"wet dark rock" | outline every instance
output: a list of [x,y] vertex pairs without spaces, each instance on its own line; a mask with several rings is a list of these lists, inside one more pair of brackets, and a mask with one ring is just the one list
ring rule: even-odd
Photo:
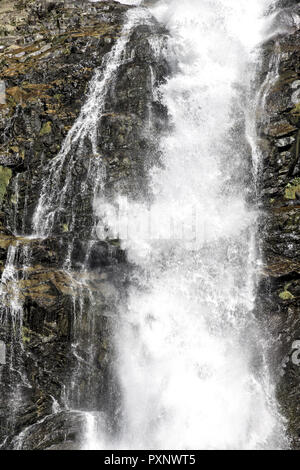
[[[32,237],[32,220],[40,195],[43,183],[49,174],[48,165],[58,153],[64,140],[79,114],[87,96],[89,85],[96,68],[103,69],[106,57],[120,36],[128,6],[110,0],[94,3],[86,1],[6,1],[0,5],[1,46],[0,53],[0,75],[1,89],[0,122],[0,271],[4,274],[10,259],[12,270],[1,285],[3,301],[1,307],[0,339],[7,344],[7,364],[0,367],[0,445],[4,448],[41,449],[66,449],[79,447],[86,418],[84,414],[67,411],[68,407],[89,411],[103,411],[114,416],[118,392],[112,373],[113,352],[110,337],[118,303],[126,293],[126,285],[129,267],[118,240],[98,240],[94,228],[102,220],[95,220],[93,209],[94,176],[88,180],[88,169],[91,163],[104,168],[103,192],[107,198],[113,198],[114,192],[129,192],[138,199],[148,193],[147,178],[148,169],[159,162],[155,140],[162,127],[166,127],[167,111],[154,97],[153,88],[164,81],[170,71],[163,57],[156,57],[150,41],[164,41],[167,32],[154,21],[133,31],[126,48],[123,61],[107,92],[104,115],[98,124],[98,155],[93,155],[91,143],[87,138],[80,150],[74,143],[73,150],[76,157],[73,165],[67,158],[62,177],[70,174],[72,181],[65,206],[56,211],[51,237]],[[20,307],[12,308],[12,299],[17,296]],[[75,373],[76,386],[70,387]],[[149,130],[150,114],[153,129]],[[85,192],[80,188],[85,180]]]
[[11,444],[13,448],[16,448],[20,450],[69,450],[79,448],[83,435],[83,431],[86,424],[84,414],[79,412],[57,412],[59,413],[49,415],[45,418],[38,421],[27,428],[26,429],[23,434],[15,437]]
[[[263,156],[261,186],[262,204],[266,212],[262,220],[261,231],[264,239],[263,250],[265,267],[260,289],[259,301],[266,330],[273,336],[272,349],[270,355],[278,385],[278,396],[283,412],[287,419],[288,430],[294,449],[300,449],[300,415],[299,411],[300,391],[300,367],[293,362],[293,358],[295,341],[300,339],[300,208],[299,200],[300,182],[300,115],[299,111],[300,99],[300,31],[293,23],[290,30],[278,36],[265,45],[264,54],[264,64],[262,76],[265,77],[275,57],[278,57],[278,75],[270,84],[266,98],[266,113],[260,124],[261,132],[261,148]],[[298,2],[279,1],[281,8],[288,7],[280,21],[300,14]]]

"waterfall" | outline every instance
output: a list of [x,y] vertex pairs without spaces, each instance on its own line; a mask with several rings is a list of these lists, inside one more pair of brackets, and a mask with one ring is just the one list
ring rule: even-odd
[[[120,65],[130,34],[138,20],[134,10],[129,16],[121,35],[111,53],[107,55],[106,60],[102,67],[95,71],[94,76],[91,82],[88,97],[79,115],[67,136],[60,151],[54,159],[50,162],[46,177],[42,187],[41,194],[33,219],[33,228],[36,235],[44,236],[49,235],[56,230],[55,223],[58,219],[61,223],[61,214],[65,213],[65,208],[69,201],[69,197],[72,192],[72,174],[68,169],[74,167],[77,158],[84,157],[87,147],[93,157],[89,159],[85,180],[80,182],[79,193],[84,194],[87,190],[88,182],[92,181],[94,195],[100,192],[104,177],[102,159],[98,151],[98,144],[99,124],[105,109],[105,101],[108,90]],[[64,218],[59,230],[66,228],[70,232],[76,229],[75,223],[77,208],[76,198],[72,203],[71,218]]]
[[[8,404],[8,424],[10,432],[14,430],[15,419],[19,406],[22,401],[22,386],[31,387],[27,377],[26,368],[23,355],[24,349],[23,341],[24,337],[23,320],[23,303],[24,299],[20,289],[20,284],[26,282],[27,272],[30,256],[30,251],[27,245],[21,247],[18,242],[9,246],[6,264],[1,276],[0,293],[2,300],[2,307],[0,315],[0,322],[6,335],[5,339],[8,346],[6,357],[7,373],[9,377]],[[1,380],[5,379],[5,371],[3,370],[1,374]]]
[[122,405],[120,433],[113,445],[123,448],[206,449],[278,449],[286,446],[284,424],[277,408],[273,381],[266,363],[264,339],[254,314],[259,259],[256,245],[258,212],[255,207],[256,180],[259,155],[255,146],[253,114],[249,111],[255,105],[251,85],[259,59],[258,46],[263,39],[266,22],[263,15],[270,1],[190,0],[184,2],[163,0],[154,3],[151,11],[158,20],[165,23],[170,32],[168,60],[178,64],[178,70],[159,91],[170,115],[172,129],[160,141],[164,168],[154,166],[151,177],[152,201],[137,202],[129,195],[117,195],[113,203],[100,199],[95,211],[107,221],[112,236],[119,235],[134,267],[127,305],[120,306],[114,340],[117,353],[115,369],[122,391]]
[[[85,103],[56,156],[43,167],[39,199],[33,212],[31,233],[25,233],[25,214],[21,233],[17,233],[19,175],[14,179],[15,205],[11,228],[16,238],[10,248],[1,281],[1,292],[5,303],[1,319],[9,333],[8,359],[11,363],[12,383],[19,383],[12,400],[12,447],[22,449],[25,441],[45,423],[53,433],[65,432],[52,424],[51,419],[61,414],[64,423],[68,414],[84,416],[82,449],[280,449],[288,447],[284,422],[277,405],[274,379],[268,365],[266,335],[262,332],[255,312],[260,263],[259,250],[257,184],[260,166],[260,155],[257,145],[256,112],[263,112],[265,93],[278,75],[277,57],[260,90],[253,90],[260,59],[260,44],[270,34],[269,19],[264,16],[273,0],[149,0],[123,0],[123,4],[132,5],[126,14],[123,29],[90,82]],[[33,265],[32,246],[55,240],[63,255],[52,270],[63,280],[63,288],[70,300],[72,320],[70,366],[61,397],[50,396],[50,413],[21,430],[14,430],[14,416],[22,399],[21,386],[31,387],[23,362],[23,319],[28,272]],[[146,37],[156,63],[163,59],[169,66],[170,76],[158,84],[150,63],[151,94],[144,124],[146,137],[155,142],[159,159],[151,156],[145,166],[148,171],[140,192],[118,183],[106,192],[106,171],[101,144],[102,127],[109,99],[114,94],[119,71],[130,59],[128,45],[136,28],[152,25],[153,19],[166,27],[167,35]],[[94,247],[99,243],[112,251],[113,241],[126,256],[126,280],[115,288],[114,280],[109,284],[107,271],[91,270]],[[104,378],[95,365],[101,353],[100,340],[106,333],[112,352],[111,376],[117,391],[103,393]],[[152,112],[153,96],[168,113],[168,123],[158,130]],[[74,263],[74,246],[79,239],[81,252]],[[121,268],[110,271],[111,278],[124,275]],[[76,166],[79,162],[85,169],[77,179]],[[84,214],[82,201],[88,199],[89,214]]]

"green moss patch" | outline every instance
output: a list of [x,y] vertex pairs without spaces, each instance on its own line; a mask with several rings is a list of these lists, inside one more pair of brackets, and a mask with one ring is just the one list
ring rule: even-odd
[[291,110],[291,114],[295,115],[299,115],[300,117],[300,102],[298,103],[297,103],[295,107]]
[[296,199],[296,193],[300,193],[300,178],[296,178],[290,182],[286,187],[285,192],[285,198],[288,199]]
[[295,298],[292,293],[287,290],[284,291],[279,294],[279,296],[281,299],[286,301],[287,300],[293,300]]
[[31,341],[31,330],[28,328],[23,326],[22,329],[22,340],[24,344],[29,344]]
[[41,130],[40,132],[40,136],[46,135],[51,133],[52,129],[52,123],[49,121],[43,125]]
[[0,166],[0,204],[2,204],[3,200],[7,190],[7,187],[10,181],[12,174],[12,170],[9,168],[5,168],[7,167]]

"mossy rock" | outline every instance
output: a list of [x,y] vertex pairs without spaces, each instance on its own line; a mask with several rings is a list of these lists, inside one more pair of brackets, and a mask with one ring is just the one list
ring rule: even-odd
[[12,170],[9,168],[5,168],[7,167],[0,166],[0,205],[2,205],[3,200],[7,190],[7,187],[9,183],[12,176]]
[[300,116],[300,102],[298,103],[297,103],[295,107],[291,110],[291,114],[295,115]]
[[52,130],[52,123],[49,121],[43,125],[41,130],[40,132],[40,136],[42,136],[50,134]]
[[293,300],[295,298],[293,294],[287,290],[284,291],[279,294],[279,296],[281,299],[286,301],[287,300]]
[[285,191],[285,199],[291,199],[295,200],[296,198],[296,194],[299,193],[300,193],[300,178],[295,178],[292,182],[287,185]]
[[22,340],[24,344],[29,344],[31,341],[31,330],[28,328],[24,326],[22,328]]

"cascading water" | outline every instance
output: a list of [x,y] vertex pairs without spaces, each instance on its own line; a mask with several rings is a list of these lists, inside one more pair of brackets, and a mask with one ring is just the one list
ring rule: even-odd
[[[118,71],[126,61],[126,48],[135,27],[149,25],[152,16],[139,0],[120,2],[138,7],[129,10],[121,35],[92,80],[86,102],[56,157],[46,166],[39,199],[33,218],[33,232],[29,235],[35,239],[67,236],[67,249],[60,268],[71,284],[73,308],[73,354],[76,363],[63,400],[58,404],[53,397],[53,415],[60,413],[61,407],[83,409],[86,423],[83,448],[262,449],[288,447],[283,421],[277,408],[273,383],[266,360],[265,341],[254,314],[258,261],[256,244],[258,215],[255,206],[256,182],[259,166],[259,153],[256,147],[256,128],[255,115],[258,105],[262,110],[265,91],[276,74],[275,65],[259,92],[254,94],[251,85],[259,58],[257,46],[264,37],[264,27],[268,22],[263,15],[272,0],[185,0],[144,1],[158,22],[166,25],[169,32],[168,44],[153,37],[147,40],[157,61],[163,55],[174,74],[158,89],[152,91],[169,112],[170,127],[161,130],[159,149],[161,161],[150,170],[149,198],[115,190],[114,200],[107,198],[103,188],[106,175],[99,143],[108,94],[114,89]],[[107,407],[116,408],[108,413],[98,406],[101,387],[92,389],[98,383],[93,365],[99,353],[98,344],[102,326],[97,316],[101,301],[93,282],[99,273],[90,273],[88,263],[96,234],[105,241],[120,238],[130,266],[130,284],[126,293],[114,306],[118,314],[114,319],[114,378],[122,397]],[[11,284],[11,297],[4,321],[12,321],[14,351],[23,346],[20,340],[23,310],[19,288],[25,280],[30,258],[29,237],[20,253],[17,245],[10,248],[1,283]],[[89,197],[95,211],[92,223],[85,227],[86,245],[79,269],[73,271],[72,256],[77,229],[82,229],[80,207],[83,197]],[[14,440],[16,448],[23,448],[23,442],[35,428],[48,421],[46,417],[22,431]],[[84,159],[84,177],[74,181],[74,167]],[[145,127],[148,134],[154,131],[150,103]],[[151,83],[154,88],[154,75],[150,64]],[[18,176],[15,180],[15,193],[18,194]]]
[[[125,57],[126,47],[133,29],[140,20],[140,16],[134,10],[129,12],[119,39],[105,58],[101,68],[97,69],[90,84],[88,96],[79,116],[70,130],[57,156],[49,163],[43,183],[40,198],[33,217],[33,228],[35,236],[46,237],[62,231],[67,227],[67,231],[73,234],[68,243],[67,256],[63,263],[63,268],[73,280],[72,284],[73,312],[73,333],[74,339],[72,347],[76,365],[72,374],[71,384],[67,387],[64,407],[86,410],[87,431],[88,435],[98,421],[102,419],[102,413],[96,411],[101,392],[96,386],[95,372],[93,370],[95,359],[99,353],[99,346],[97,342],[102,333],[97,326],[97,310],[99,310],[99,297],[95,289],[91,289],[92,277],[88,272],[87,264],[92,247],[96,243],[93,225],[87,227],[89,231],[89,238],[79,276],[74,276],[71,266],[71,259],[74,241],[74,237],[78,236],[76,232],[80,226],[76,219],[82,198],[87,194],[92,194],[90,203],[92,207],[94,197],[103,191],[103,185],[105,178],[105,169],[102,156],[99,152],[99,135],[101,135],[101,120],[106,110],[106,100],[109,89],[113,86],[116,74]],[[79,181],[77,196],[73,189],[74,181],[72,172],[67,169],[73,169],[78,161],[85,158],[89,161],[84,179]],[[82,383],[89,394],[87,398],[82,391]],[[70,217],[66,218],[66,206],[68,204]],[[150,15],[145,10],[143,16],[146,20]],[[70,195],[73,190],[74,199],[70,202]]]
[[157,1],[151,10],[157,19],[166,24],[171,34],[168,59],[178,62],[179,71],[159,90],[169,112],[174,129],[161,140],[164,169],[153,169],[151,189],[155,200],[137,204],[121,194],[113,204],[100,200],[97,209],[98,215],[105,217],[112,235],[118,234],[131,262],[135,267],[127,305],[120,308],[119,323],[116,328],[115,341],[118,358],[114,367],[122,389],[122,405],[120,433],[114,445],[122,448],[223,449],[248,449],[281,448],[286,446],[283,422],[277,410],[274,390],[264,356],[264,339],[260,332],[254,314],[257,261],[256,240],[256,212],[249,202],[255,193],[256,160],[251,164],[251,153],[255,154],[253,134],[247,142],[247,130],[256,128],[245,120],[252,114],[248,112],[253,104],[249,100],[250,81],[258,58],[256,47],[263,38],[264,12],[271,2],[221,0],[205,1]]
[[6,264],[1,277],[0,293],[2,300],[2,306],[0,320],[3,330],[7,334],[4,337],[8,346],[6,357],[7,369],[10,385],[8,405],[9,423],[9,430],[13,432],[15,421],[15,417],[18,411],[19,404],[22,402],[22,393],[21,391],[23,386],[30,387],[26,372],[23,355],[24,346],[23,343],[23,306],[24,298],[21,293],[20,288],[20,284],[26,282],[27,272],[30,256],[30,250],[28,246],[20,247],[18,242],[9,246]]
[[[119,40],[110,54],[106,57],[106,61],[101,68],[96,71],[92,80],[88,97],[77,119],[68,134],[59,153],[49,165],[48,174],[43,185],[40,198],[33,219],[34,232],[38,235],[44,236],[53,232],[56,219],[60,219],[69,198],[72,181],[72,173],[68,172],[68,168],[72,168],[79,156],[84,156],[88,146],[91,156],[86,173],[86,179],[80,182],[79,193],[84,195],[88,183],[91,179],[94,189],[94,194],[99,193],[104,178],[102,157],[98,152],[98,134],[102,132],[98,127],[102,116],[105,110],[105,101],[108,89],[112,82],[120,64],[131,32],[137,21],[137,18],[134,11],[128,19]],[[76,200],[72,202],[71,220],[65,220],[69,230],[74,230],[74,218],[77,212]]]

